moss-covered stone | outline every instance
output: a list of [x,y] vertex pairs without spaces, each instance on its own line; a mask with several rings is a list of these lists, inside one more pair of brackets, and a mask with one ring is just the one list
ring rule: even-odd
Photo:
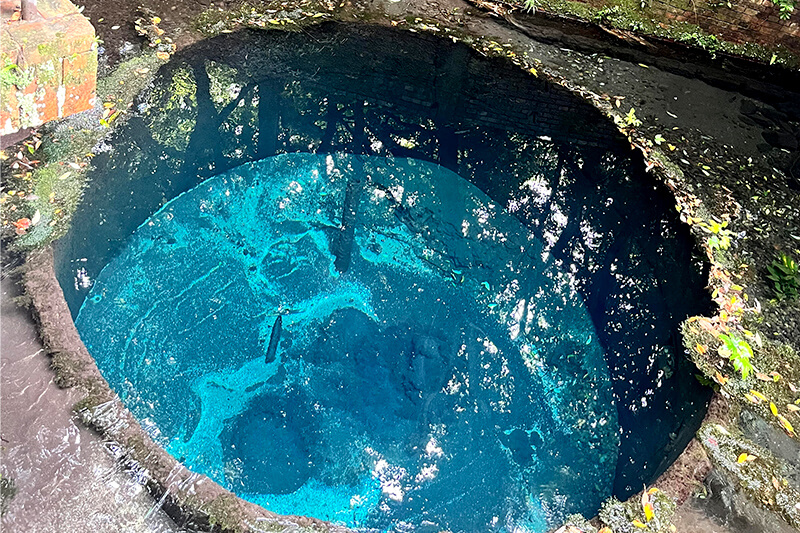
[[738,488],[748,494],[751,500],[766,508],[776,511],[793,527],[800,529],[800,509],[797,505],[800,500],[800,494],[786,479],[783,465],[770,452],[747,439],[734,427],[727,427],[716,423],[704,425],[698,433],[698,437],[716,466],[722,469],[737,482]]

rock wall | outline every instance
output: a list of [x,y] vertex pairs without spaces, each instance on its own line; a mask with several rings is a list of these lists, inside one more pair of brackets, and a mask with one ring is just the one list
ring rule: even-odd
[[782,45],[795,52],[800,52],[800,8],[796,8],[787,21],[780,19],[778,6],[770,0],[699,0],[695,2],[683,0],[652,0],[650,11],[654,14],[663,18],[668,22],[685,22],[697,25],[704,30],[726,40],[737,43],[748,43],[753,42],[764,45]]

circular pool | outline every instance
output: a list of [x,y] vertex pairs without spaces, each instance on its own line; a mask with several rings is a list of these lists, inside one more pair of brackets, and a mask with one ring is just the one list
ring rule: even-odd
[[201,43],[175,56],[139,100],[134,114],[96,160],[92,184],[70,232],[56,247],[58,274],[81,335],[106,379],[147,431],[178,460],[243,497],[280,514],[307,515],[362,529],[440,531],[511,530],[544,531],[574,511],[592,515],[607,496],[625,497],[659,474],[682,450],[701,420],[709,393],[694,380],[676,334],[680,321],[707,308],[701,263],[693,257],[689,232],[678,222],[670,196],[649,178],[611,123],[578,98],[503,61],[482,58],[468,47],[432,37],[367,26],[325,25],[303,34],[243,32]]

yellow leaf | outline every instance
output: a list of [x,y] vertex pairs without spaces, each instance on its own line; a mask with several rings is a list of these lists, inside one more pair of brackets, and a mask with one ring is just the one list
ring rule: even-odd
[[768,401],[768,400],[764,395],[757,391],[751,389],[749,393],[763,401]]
[[645,519],[646,517],[647,522],[650,522],[654,517],[654,513],[652,504],[649,503],[644,506]]
[[597,532],[600,533],[613,533],[613,529],[612,531],[609,527],[603,527]]
[[762,402],[758,398],[750,394],[746,393],[743,396],[751,402],[755,404],[759,404]]
[[659,490],[659,489],[655,487],[651,487],[647,492],[648,495],[652,495],[660,491]]
[[788,433],[793,434],[795,433],[792,425],[786,418],[779,414],[776,415],[776,416],[783,427]]
[[647,526],[643,523],[640,521],[635,519],[630,523],[636,527],[638,528],[645,529]]
[[160,17],[156,16],[155,16],[151,18],[152,23],[155,24],[159,24],[161,21]]
[[706,347],[699,343],[696,344],[696,349],[701,355],[705,354],[707,350]]
[[538,73],[536,69],[532,67],[529,70],[530,73],[538,77]]
[[774,416],[778,416],[778,410],[776,405],[772,402],[770,402],[769,407],[770,405],[770,410]]
[[747,453],[744,453],[740,454],[737,460],[737,463],[742,464],[740,463],[744,463],[747,459],[748,454]]

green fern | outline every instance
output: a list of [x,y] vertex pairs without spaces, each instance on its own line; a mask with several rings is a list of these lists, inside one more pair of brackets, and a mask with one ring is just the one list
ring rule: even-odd
[[773,290],[779,300],[797,300],[800,289],[800,268],[795,260],[790,256],[784,252],[780,252],[777,258],[767,267],[768,273],[767,278],[772,281],[773,286]]

